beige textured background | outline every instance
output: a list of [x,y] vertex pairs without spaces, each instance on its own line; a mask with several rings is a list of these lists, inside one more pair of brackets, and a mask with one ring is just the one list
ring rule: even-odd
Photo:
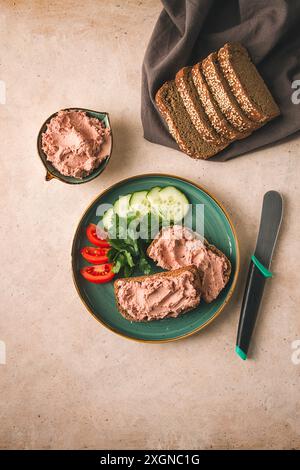
[[[0,340],[5,341],[7,349],[7,364],[0,366],[0,448],[78,448],[300,448],[300,365],[293,364],[291,342],[300,337],[299,195],[299,138],[225,163],[196,162],[178,152],[148,143],[143,139],[139,113],[141,64],[145,48],[160,9],[159,0],[61,1],[8,1],[0,0],[0,79],[6,82],[7,103],[0,106],[1,131],[0,146],[1,169],[0,200],[1,209]],[[198,335],[179,342],[157,345],[141,344],[125,340],[104,329],[85,310],[73,287],[70,266],[70,248],[75,227],[87,204],[103,189],[122,178],[140,173],[157,171],[174,173],[204,185],[225,204],[236,226],[241,243],[241,274],[236,292],[230,305],[214,323]],[[115,139],[113,158],[104,174],[91,183],[74,187],[55,181],[45,182],[43,168],[36,154],[36,137],[42,122],[53,112],[68,105],[110,111]],[[234,353],[236,330],[248,258],[254,247],[263,193],[270,189],[281,190],[285,198],[285,218],[273,265],[276,276],[267,286],[262,313],[252,346],[252,359],[244,363]]]

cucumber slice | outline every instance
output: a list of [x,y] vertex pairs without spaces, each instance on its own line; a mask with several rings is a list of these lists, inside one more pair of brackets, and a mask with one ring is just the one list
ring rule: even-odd
[[115,216],[114,210],[113,208],[109,208],[104,214],[102,220],[103,226],[108,232],[112,227],[114,222]]
[[147,198],[149,201],[151,205],[152,210],[156,213],[160,212],[159,211],[160,199],[159,193],[160,195],[161,187],[157,186],[150,189],[147,194]]
[[137,217],[140,217],[146,215],[150,210],[150,203],[148,199],[147,200],[147,195],[148,191],[139,191],[132,194],[130,200],[130,210],[135,213]]
[[129,212],[129,203],[131,196],[131,194],[127,194],[129,195],[121,196],[114,204],[114,211],[119,217],[126,218]]
[[159,211],[163,219],[175,223],[181,221],[185,217],[189,210],[189,202],[187,198],[181,191],[171,185],[162,189],[159,193],[160,200]]

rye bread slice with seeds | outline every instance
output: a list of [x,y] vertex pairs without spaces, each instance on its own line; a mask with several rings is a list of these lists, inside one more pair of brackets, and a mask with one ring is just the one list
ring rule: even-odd
[[218,62],[218,56],[216,52],[209,55],[202,63],[202,71],[208,84],[210,89],[222,112],[233,126],[241,132],[247,134],[257,128],[257,124],[250,120],[241,109],[229,86],[228,82],[223,75]]
[[126,308],[122,305],[122,301],[119,295],[120,289],[124,284],[133,283],[141,283],[150,282],[154,279],[160,279],[163,284],[164,279],[171,279],[176,278],[185,274],[186,273],[192,273],[191,283],[196,291],[197,298],[195,298],[194,305],[190,308],[181,311],[178,315],[174,315],[174,313],[170,308],[170,312],[163,318],[168,318],[173,317],[184,314],[193,309],[199,305],[201,299],[200,286],[200,278],[198,270],[195,266],[191,265],[176,270],[170,271],[161,272],[146,276],[140,276],[128,278],[123,278],[117,279],[114,283],[114,290],[117,307],[122,316],[126,319],[130,321],[138,322],[142,322],[155,320],[158,318],[151,318],[139,319],[133,315],[128,312]]
[[244,138],[245,134],[240,132],[231,125],[221,111],[208,86],[201,70],[201,63],[196,63],[192,68],[192,75],[193,81],[199,97],[201,103],[212,125],[219,135],[228,140],[231,141],[238,139]]
[[157,91],[155,99],[158,108],[162,116],[166,122],[170,132],[173,137],[182,151],[191,157],[197,159],[207,159],[215,155],[220,151],[220,147],[215,144],[207,142],[202,138],[197,130],[194,126],[184,105],[176,86],[175,81],[170,81],[163,84],[161,88]]
[[220,147],[220,150],[224,149],[229,143],[229,141],[216,132],[209,120],[200,100],[191,75],[191,67],[183,67],[176,75],[175,82],[186,109],[194,125],[205,141],[210,142]]
[[231,90],[242,109],[249,118],[256,122],[263,124],[276,117],[281,113],[264,81],[256,67],[251,60],[247,51],[240,43],[227,43],[218,51],[218,61]]

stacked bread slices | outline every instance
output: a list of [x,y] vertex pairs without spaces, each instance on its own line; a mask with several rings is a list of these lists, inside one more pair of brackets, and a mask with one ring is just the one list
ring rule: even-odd
[[247,51],[243,46],[237,43],[228,43],[217,52],[211,53],[207,58],[191,67],[184,67],[177,74],[174,80],[164,83],[157,93],[155,99],[158,109],[166,122],[170,132],[182,151],[193,158],[202,159],[207,159],[215,155],[236,140],[245,138],[281,113],[264,81],[251,60]]

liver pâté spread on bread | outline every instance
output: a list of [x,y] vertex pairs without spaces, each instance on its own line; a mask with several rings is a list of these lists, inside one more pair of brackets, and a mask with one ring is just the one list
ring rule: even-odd
[[280,114],[279,109],[267,87],[243,45],[228,43],[217,52],[213,52],[205,59],[192,67],[183,67],[176,75],[175,80],[170,80],[162,85],[155,95],[156,105],[167,125],[171,134],[181,150],[192,158],[201,159],[207,159],[215,155],[233,142],[247,137],[254,131]]
[[176,317],[196,307],[200,302],[200,283],[199,274],[194,265],[169,272],[156,273],[152,275],[129,278],[124,278],[116,280],[114,284],[116,298],[119,311],[128,320],[137,322],[163,319],[169,317]]
[[152,242],[147,251],[148,256],[151,258],[161,267],[168,270],[177,269],[184,266],[191,265],[196,266],[199,272],[201,285],[200,288],[202,298],[208,303],[214,301],[228,282],[231,270],[230,262],[222,252],[212,245],[210,245],[196,233],[186,227],[175,225],[163,228]]
[[107,157],[107,153],[103,149],[103,145],[110,132],[99,119],[90,117],[84,111],[70,110],[61,110],[51,120],[47,126],[47,130],[42,134],[42,147],[47,157],[47,160],[63,175],[77,178],[81,178],[88,175],[99,166],[102,161]]

